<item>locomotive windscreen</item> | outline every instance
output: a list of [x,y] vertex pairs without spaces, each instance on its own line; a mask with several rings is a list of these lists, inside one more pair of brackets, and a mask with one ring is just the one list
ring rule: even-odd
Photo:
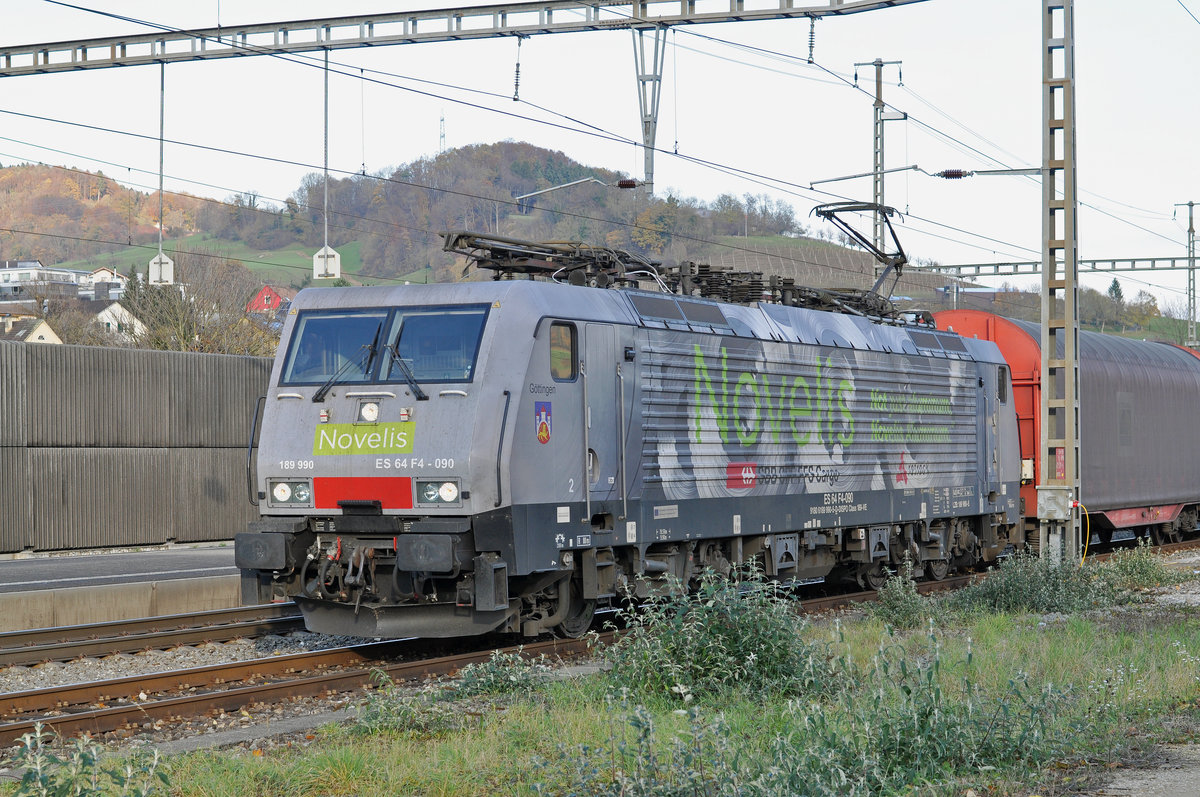
[[340,382],[357,383],[369,381],[376,358],[370,356],[371,347],[387,317],[387,310],[377,310],[350,312],[305,312],[298,317],[281,380],[281,384],[321,384],[337,374]]
[[281,384],[322,384],[336,375],[338,383],[406,382],[399,363],[401,359],[417,382],[470,382],[489,307],[476,305],[376,308],[354,311],[303,311],[297,320],[282,374]]
[[[471,381],[479,344],[487,314],[487,306],[452,306],[440,307],[401,308],[396,311],[388,328],[387,343],[408,366],[417,382],[440,382]],[[392,357],[385,360],[383,381],[403,380],[398,365]]]

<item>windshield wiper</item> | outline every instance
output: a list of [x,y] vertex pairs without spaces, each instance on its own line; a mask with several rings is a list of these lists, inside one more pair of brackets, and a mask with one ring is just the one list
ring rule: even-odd
[[383,324],[381,321],[371,343],[363,346],[366,351],[363,357],[359,358],[357,363],[353,360],[347,359],[323,385],[313,394],[312,402],[317,403],[322,402],[328,392],[348,370],[353,365],[358,365],[363,374],[367,373],[373,361]]
[[[391,355],[392,361],[398,365],[399,369],[407,384],[412,390],[418,401],[428,400],[428,395],[422,390],[409,366],[399,354],[397,350],[397,342],[386,347]],[[398,341],[399,335],[396,336]]]

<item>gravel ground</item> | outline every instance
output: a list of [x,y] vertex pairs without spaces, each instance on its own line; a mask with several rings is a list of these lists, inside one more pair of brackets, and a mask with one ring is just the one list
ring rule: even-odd
[[[306,745],[315,739],[314,730],[327,723],[344,721],[351,716],[362,695],[358,693],[252,706],[240,711],[169,724],[146,722],[142,727],[121,737],[99,739],[112,748],[155,747],[167,753],[206,748],[239,748],[250,751]],[[11,667],[0,670],[0,693],[163,671],[290,654],[363,642],[358,638],[296,632],[285,635],[156,651],[26,667]],[[1105,788],[1089,793],[1097,796],[1122,794],[1167,797],[1200,795],[1200,752],[1194,744],[1164,748],[1155,766],[1148,769],[1125,770]],[[1168,605],[1200,606],[1200,552],[1189,551],[1169,557],[1172,566],[1199,576],[1185,584],[1158,592],[1154,599]],[[12,775],[0,768],[0,778]]]

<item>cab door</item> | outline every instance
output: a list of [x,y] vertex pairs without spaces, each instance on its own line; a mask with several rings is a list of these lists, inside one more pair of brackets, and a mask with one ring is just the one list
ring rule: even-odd
[[584,389],[584,422],[586,438],[586,478],[589,501],[604,502],[618,499],[620,495],[618,480],[620,471],[620,411],[616,331],[614,325],[587,323],[584,332],[585,340],[582,370]]

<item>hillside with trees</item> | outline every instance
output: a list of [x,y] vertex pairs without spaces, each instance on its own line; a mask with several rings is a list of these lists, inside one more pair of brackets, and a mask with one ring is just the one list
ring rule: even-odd
[[[524,143],[510,141],[464,147],[376,173],[330,177],[329,237],[335,249],[354,248],[361,260],[357,280],[386,279],[421,273],[433,280],[454,280],[453,258],[441,251],[440,231],[467,230],[541,240],[576,240],[627,249],[668,261],[706,257],[721,236],[791,236],[805,233],[788,204],[764,196],[722,194],[710,203],[669,194],[647,198],[642,191],[619,190],[615,184],[628,175],[577,163],[563,154]],[[0,236],[0,258],[87,267],[101,256],[158,240],[158,195],[125,187],[108,176],[55,166],[23,164],[0,169],[0,227],[14,231]],[[266,253],[300,249],[313,252],[324,243],[324,181],[320,174],[309,174],[282,204],[268,201],[253,192],[236,193],[220,201],[169,192],[164,198],[164,233],[174,251],[185,253],[193,249]],[[595,180],[520,201],[515,197],[588,178]],[[140,249],[119,263],[122,271],[149,259]],[[294,268],[293,284],[299,284],[304,272]]]
[[[354,284],[400,281],[454,281],[464,279],[463,263],[442,250],[442,231],[463,230],[530,240],[571,240],[627,250],[667,264],[689,260],[737,270],[776,274],[818,287],[869,287],[874,279],[874,259],[824,224],[816,236],[797,221],[791,205],[765,195],[723,193],[709,202],[661,190],[656,194],[618,188],[618,181],[632,182],[624,173],[582,165],[561,153],[518,141],[463,147],[376,173],[332,176],[329,183],[329,243],[343,255],[343,274]],[[272,342],[248,333],[245,304],[263,282],[301,287],[309,281],[311,258],[324,242],[324,179],[316,173],[307,175],[283,203],[270,201],[249,190],[219,200],[169,192],[163,199],[163,235],[187,299],[133,287],[122,303],[151,328],[133,346],[247,353],[269,352]],[[0,260],[29,260],[87,270],[106,265],[128,275],[144,271],[158,241],[159,195],[128,188],[107,175],[58,166],[23,164],[0,169]],[[922,302],[949,281],[944,275],[908,270],[896,291]],[[93,342],[85,320],[60,301],[53,310],[71,342]]]
[[[126,187],[100,172],[95,173],[55,166],[22,164],[0,169],[0,229],[0,260],[38,260],[48,265],[84,260],[99,253],[119,251],[133,244],[146,244],[157,239],[158,209],[157,193],[149,194]],[[185,194],[167,194],[163,203],[166,235],[181,236],[197,232],[196,222],[199,210],[207,204],[204,200]]]

